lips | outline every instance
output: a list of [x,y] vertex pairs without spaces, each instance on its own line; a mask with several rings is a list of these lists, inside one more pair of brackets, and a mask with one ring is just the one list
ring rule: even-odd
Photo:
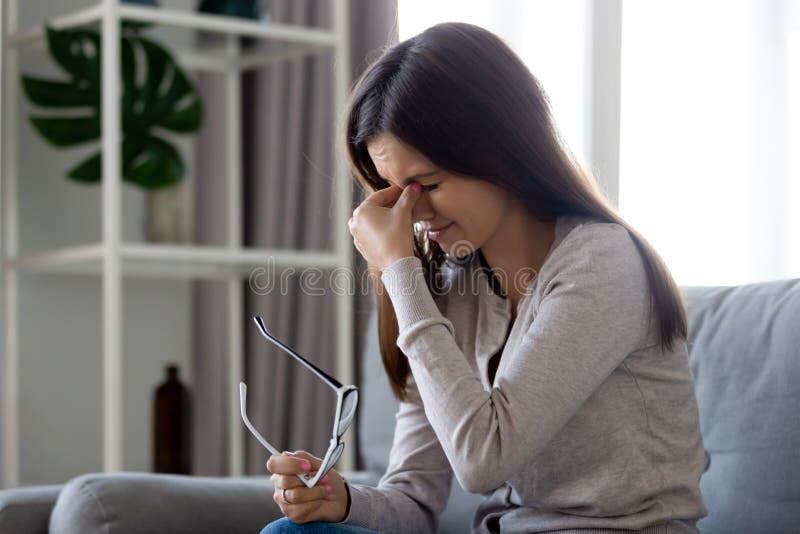
[[453,223],[452,222],[441,227],[435,228],[427,228],[427,231],[430,232],[438,232],[445,229],[451,225]]
[[435,229],[428,229],[428,237],[433,238],[431,239],[436,239],[442,236],[444,232],[445,232],[453,225],[452,221],[451,223],[445,226]]

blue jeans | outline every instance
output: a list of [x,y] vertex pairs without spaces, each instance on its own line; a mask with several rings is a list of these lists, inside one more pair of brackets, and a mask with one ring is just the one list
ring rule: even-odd
[[381,534],[377,531],[357,526],[345,524],[324,522],[311,522],[303,524],[299,524],[292,521],[287,516],[266,525],[260,534]]

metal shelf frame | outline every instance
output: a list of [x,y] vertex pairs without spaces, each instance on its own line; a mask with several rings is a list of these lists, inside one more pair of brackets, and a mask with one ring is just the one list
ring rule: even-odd
[[[342,161],[334,155],[334,221],[334,250],[314,252],[243,247],[240,214],[242,166],[237,154],[241,141],[241,71],[323,50],[333,52],[334,116],[338,118],[345,102],[350,77],[348,0],[332,0],[332,30],[254,21],[163,8],[121,4],[119,0],[100,0],[97,4],[51,19],[48,23],[58,29],[98,24],[102,35],[102,141],[103,161],[102,200],[102,241],[20,255],[18,199],[19,157],[18,126],[18,49],[25,46],[43,46],[43,25],[18,29],[19,0],[5,0],[2,20],[6,37],[3,43],[3,144],[2,195],[3,261],[5,281],[4,323],[5,327],[3,420],[4,488],[19,486],[19,272],[32,271],[98,275],[102,277],[103,472],[123,471],[122,408],[122,282],[124,276],[167,277],[211,277],[228,280],[228,364],[229,474],[236,477],[244,473],[244,428],[239,419],[238,383],[243,377],[243,307],[242,278],[270,261],[277,269],[289,267],[353,268],[352,247],[346,224],[351,211],[352,183]],[[212,32],[226,37],[223,50],[176,52],[186,68],[213,70],[225,75],[227,247],[123,243],[121,231],[120,118],[120,78],[120,21],[124,19]],[[336,372],[342,383],[353,383],[355,376],[353,325],[354,296],[341,291],[336,297]],[[274,50],[242,56],[238,38],[246,36],[279,42]],[[355,468],[354,447],[348,447],[340,461],[343,471]],[[344,438],[353,443],[352,427]]]

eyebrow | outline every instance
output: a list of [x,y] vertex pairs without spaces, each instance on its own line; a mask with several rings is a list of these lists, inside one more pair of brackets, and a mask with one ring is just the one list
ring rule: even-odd
[[[408,185],[412,182],[416,181],[417,179],[422,178],[433,175],[437,173],[437,171],[432,171],[430,172],[424,173],[411,176],[403,180],[403,186]],[[388,181],[387,179],[381,176],[380,178],[384,180]]]

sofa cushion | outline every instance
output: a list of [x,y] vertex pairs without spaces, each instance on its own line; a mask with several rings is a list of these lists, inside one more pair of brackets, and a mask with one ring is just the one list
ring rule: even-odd
[[25,487],[5,490],[0,491],[0,534],[16,534],[20,533],[39,534],[46,534],[52,509],[57,499],[62,486],[57,484],[47,486]]
[[151,534],[188,532],[202,534],[259,532],[266,524],[282,515],[272,498],[273,492],[270,480],[267,476],[228,478],[202,477],[126,472],[109,474],[93,473],[72,478],[62,489],[50,518],[50,531],[62,534],[86,534],[99,533],[130,534],[146,532]]
[[704,445],[711,457],[708,469],[701,478],[701,489],[710,514],[697,524],[703,534],[730,534],[759,532],[782,533],[797,532],[800,504],[800,407],[800,279],[727,287],[683,287],[688,316],[690,364],[695,381]]

